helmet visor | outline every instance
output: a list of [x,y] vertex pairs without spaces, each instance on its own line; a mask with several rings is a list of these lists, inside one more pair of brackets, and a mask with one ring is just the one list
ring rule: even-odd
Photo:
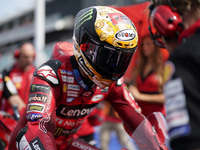
[[103,76],[104,78],[113,80],[117,80],[123,76],[127,68],[136,49],[137,48],[131,49],[125,49],[111,46],[102,42],[97,41],[93,38],[86,32],[85,33],[82,37],[80,48],[82,51],[84,55],[87,60],[97,72]]

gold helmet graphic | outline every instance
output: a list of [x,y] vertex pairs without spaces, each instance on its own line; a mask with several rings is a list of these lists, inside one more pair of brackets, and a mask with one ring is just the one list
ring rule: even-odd
[[75,19],[75,23],[73,39],[74,41],[74,53],[77,61],[81,68],[88,77],[98,86],[102,88],[108,87],[110,85],[115,81],[116,81],[124,75],[133,55],[136,50],[138,43],[138,36],[137,31],[132,21],[125,15],[121,12],[115,9],[110,7],[100,6],[95,6],[84,9],[78,12]]

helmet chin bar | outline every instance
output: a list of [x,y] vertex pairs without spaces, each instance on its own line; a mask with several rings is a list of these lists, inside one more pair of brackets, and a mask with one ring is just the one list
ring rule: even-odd
[[93,77],[89,75],[87,71],[86,71],[79,65],[82,71],[83,72],[87,79],[87,82],[89,80],[99,87],[101,88],[105,88],[111,85],[114,81],[109,80],[111,81],[108,80],[106,81],[107,80],[100,78],[102,77],[97,77],[95,74]]
[[80,54],[78,58],[76,58],[79,65],[79,66],[83,72],[87,77],[88,78],[95,84],[101,88],[105,88],[111,85],[114,81],[108,79],[104,79],[101,75],[96,72],[86,59],[82,53],[81,51]]

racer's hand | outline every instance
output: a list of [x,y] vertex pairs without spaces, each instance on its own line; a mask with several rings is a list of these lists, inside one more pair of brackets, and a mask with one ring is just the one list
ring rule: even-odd
[[[155,133],[153,136],[155,139],[160,149],[161,150],[168,150],[167,145],[166,147],[165,143],[161,142],[164,141],[160,139],[158,133],[157,135],[156,131],[152,131]],[[153,130],[155,130],[154,127]]]
[[168,150],[167,146],[165,145],[163,141],[165,140],[162,139],[161,141],[161,139],[154,128],[149,121],[146,120],[145,122],[138,127],[136,132],[133,133],[132,137],[135,141],[141,150],[142,149],[146,149],[161,150]]

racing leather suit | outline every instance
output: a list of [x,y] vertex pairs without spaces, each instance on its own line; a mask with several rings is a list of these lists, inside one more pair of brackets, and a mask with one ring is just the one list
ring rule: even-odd
[[[144,116],[140,113],[140,109],[131,95],[126,89],[122,79],[115,82],[108,88],[102,89],[92,84],[88,84],[80,74],[77,63],[74,56],[61,56],[57,58],[49,60],[35,71],[33,80],[29,91],[29,95],[26,113],[20,120],[15,130],[15,134],[20,130],[16,139],[18,148],[23,150],[34,149],[52,149],[66,150],[70,143],[74,133],[75,133],[97,104],[103,100],[107,100],[117,112],[124,122],[126,129],[131,134],[144,118]],[[14,142],[12,138],[10,142]]]

